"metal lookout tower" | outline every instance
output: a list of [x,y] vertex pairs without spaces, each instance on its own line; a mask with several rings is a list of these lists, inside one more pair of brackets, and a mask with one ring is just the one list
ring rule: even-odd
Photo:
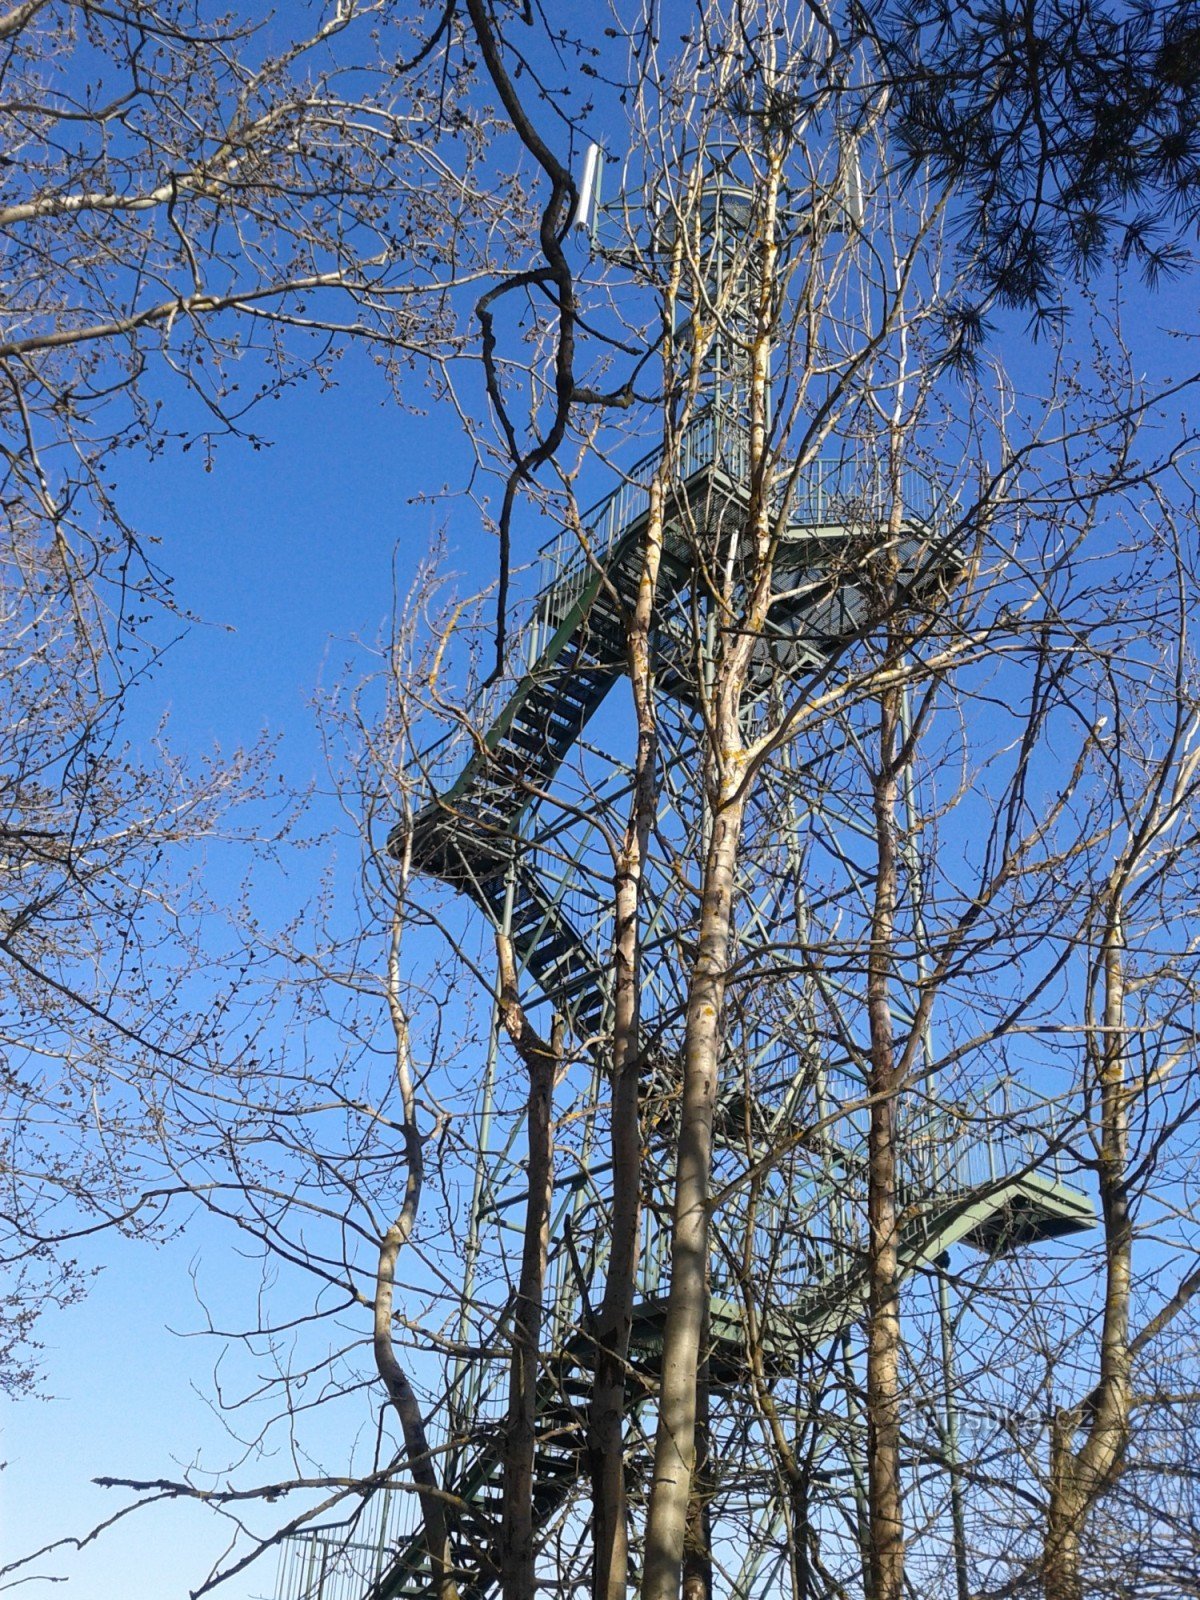
[[[820,750],[785,742],[764,771],[746,820],[713,1182],[722,1199],[711,1262],[706,1373],[711,1448],[706,1507],[718,1594],[745,1600],[777,1593],[797,1521],[820,1527],[822,1492],[861,1504],[862,1425],[855,1378],[855,1329],[865,1309],[865,1124],[861,983],[855,974],[872,868],[870,811],[855,728],[848,720],[822,738]],[[456,890],[511,939],[531,1005],[540,1000],[565,1019],[572,1045],[560,1102],[534,1496],[541,1562],[567,1592],[586,1593],[588,1492],[585,1438],[594,1348],[588,1322],[602,1292],[612,1194],[607,1152],[608,973],[613,933],[605,834],[620,831],[631,791],[622,698],[628,614],[637,593],[651,482],[663,458],[653,450],[583,520],[585,540],[566,530],[542,551],[538,597],[521,631],[524,671],[480,703],[480,741],[427,763],[435,793],[388,846],[410,850],[413,869]],[[630,1361],[626,1475],[635,1528],[648,1490],[656,1379],[666,1304],[671,1166],[689,948],[698,913],[688,871],[708,822],[698,779],[708,618],[704,579],[710,549],[746,512],[749,464],[744,360],[736,325],[752,279],[745,239],[755,203],[750,189],[717,172],[702,192],[702,234],[712,289],[734,305],[708,357],[699,402],[676,445],[653,631],[662,777],[642,941],[644,1216]],[[1092,1203],[1057,1167],[1052,1145],[1007,1081],[960,1081],[944,1096],[934,1076],[898,1115],[903,1275],[946,1309],[941,1263],[957,1248],[1002,1257],[1091,1227]],[[500,1029],[495,1021],[478,1110],[481,1133],[467,1251],[461,1342],[499,1351],[450,1362],[444,1402],[432,1418],[444,1487],[466,1509],[452,1517],[451,1546],[462,1600],[482,1600],[495,1591],[506,1384],[503,1301],[524,1193],[522,1118],[496,1073]],[[824,671],[871,621],[864,551],[884,538],[886,484],[862,451],[849,448],[790,473],[772,611],[756,648],[746,715]],[[287,1541],[280,1581],[283,1600],[414,1600],[434,1594],[412,1494],[386,1495],[369,1537],[306,1532]],[[930,481],[910,471],[887,533],[906,604],[936,609],[961,572],[949,508]],[[792,1441],[807,1440],[806,1502],[782,1480],[764,1439],[763,1394]],[[920,863],[911,857],[906,909],[912,990],[895,999],[897,1017],[910,1019],[922,963]],[[952,1484],[961,1590],[961,1500]]]

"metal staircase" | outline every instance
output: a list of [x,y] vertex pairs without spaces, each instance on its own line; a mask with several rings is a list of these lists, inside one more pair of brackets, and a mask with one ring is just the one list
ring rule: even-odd
[[[544,549],[537,595],[526,627],[514,631],[524,670],[485,688],[462,720],[474,743],[453,739],[423,757],[429,799],[388,836],[388,850],[470,898],[512,941],[516,957],[544,999],[567,1016],[591,1077],[578,1118],[590,1129],[574,1150],[577,1165],[558,1187],[546,1293],[546,1345],[539,1389],[534,1511],[539,1548],[587,1520],[579,1498],[594,1347],[587,1302],[607,1252],[608,1171],[591,1158],[591,1127],[602,1128],[607,923],[584,905],[571,880],[577,861],[551,797],[572,751],[586,772],[584,732],[626,669],[628,622],[641,575],[651,485],[664,460],[654,449],[626,473],[618,488]],[[629,1356],[629,1490],[636,1503],[648,1463],[638,1417],[653,1406],[665,1323],[669,1162],[672,1083],[677,1080],[681,958],[691,913],[685,887],[673,902],[671,851],[704,836],[694,770],[709,600],[704,573],[722,537],[744,519],[750,475],[741,366],[716,341],[705,405],[681,434],[672,457],[651,641],[658,693],[673,720],[675,745],[664,767],[681,795],[658,875],[664,904],[649,907],[643,946],[643,1021],[656,1042],[647,1052],[646,1101],[664,1108],[644,1162],[643,1183],[662,1192],[644,1207],[644,1238]],[[800,1355],[819,1350],[862,1318],[866,1299],[864,1125],[847,1114],[836,1138],[812,1085],[836,1075],[801,992],[803,967],[771,962],[782,999],[730,1032],[726,1075],[732,1091],[716,1123],[731,1175],[745,1174],[755,1141],[793,1145],[795,1169],[779,1173],[778,1217],[785,1218],[791,1254],[770,1295],[755,1303],[769,1382],[796,1387]],[[865,637],[879,618],[875,575],[886,566],[910,609],[937,610],[962,570],[951,511],[929,479],[909,471],[898,484],[852,450],[778,471],[770,494],[779,533],[768,622],[755,644],[747,699],[760,707],[775,681],[801,686]],[[994,1108],[975,1116],[943,1107],[901,1132],[898,1153],[902,1215],[901,1276],[914,1281],[957,1244],[997,1257],[1093,1226],[1093,1206],[1056,1164],[1054,1145]],[[448,1519],[460,1600],[488,1600],[499,1572],[507,1364],[498,1356],[460,1361],[435,1414],[450,1421],[435,1440],[443,1489],[459,1503]],[[283,1548],[282,1600],[433,1600],[413,1494],[381,1492],[371,1535],[317,1528],[294,1536]],[[707,1362],[710,1386],[731,1411],[753,1412],[741,1287],[713,1255]],[[513,1112],[503,1151],[479,1150],[470,1226],[477,1231],[520,1202],[520,1112]],[[714,281],[746,273],[738,237],[754,205],[750,190],[716,176],[705,218]],[[767,888],[745,899],[759,922],[771,923],[788,877],[770,855],[782,813],[768,812],[757,870]],[[483,1337],[461,1342],[504,1348],[507,1286],[502,1274]],[[850,852],[834,848],[849,901],[862,889]],[[736,1204],[722,1216],[753,1241],[767,1224],[736,1217]],[[864,1105],[861,1081],[833,1099],[841,1108]],[[847,823],[845,796],[837,790],[830,831]],[[807,1144],[792,1142],[806,1116],[815,1130]],[[485,1075],[480,1124],[493,1115]],[[829,976],[830,1009],[844,998]],[[797,946],[808,939],[795,912]]]
[[[531,803],[543,794],[625,668],[627,617],[636,601],[651,480],[663,457],[657,449],[641,459],[619,487],[586,516],[584,541],[566,532],[543,551],[544,583],[523,636],[531,666],[497,708],[486,695],[474,710],[485,715],[487,729],[452,782],[388,835],[387,848],[398,856],[410,845],[413,867],[466,893],[499,924],[505,909],[505,874],[514,871],[516,887],[510,930],[518,957],[550,1000],[567,1004],[579,1030],[595,1032],[604,1010],[602,993],[585,994],[593,965],[581,959],[578,932],[521,863],[521,822]],[[793,678],[814,672],[871,620],[871,603],[863,577],[846,558],[848,519],[873,551],[878,551],[882,486],[851,456],[815,460],[791,487],[788,532],[777,565],[778,602],[772,607],[751,674],[752,691],[784,673]],[[696,670],[688,647],[697,547],[684,528],[704,527],[708,538],[743,507],[748,443],[744,428],[709,408],[686,429],[677,451],[678,477],[669,497],[652,639],[659,690],[689,704],[695,697]],[[904,482],[908,514],[894,543],[900,584],[914,604],[941,593],[957,574],[961,561],[929,482],[912,472]]]
[[[662,459],[656,450],[587,518],[587,538],[560,538],[543,558],[547,575],[527,631],[529,668],[498,708],[454,781],[419,810],[410,826],[413,866],[468,894],[513,940],[517,956],[543,995],[569,1014],[582,1041],[601,1034],[607,1006],[596,957],[568,915],[556,886],[542,881],[521,833],[526,812],[543,795],[625,667],[626,616],[637,595],[650,479]],[[876,554],[880,544],[880,501],[853,460],[817,461],[795,486],[775,583],[782,597],[772,609],[755,666],[762,682],[781,672],[793,681],[817,670],[872,620],[872,602],[850,530]],[[905,1149],[903,1275],[918,1273],[958,1242],[995,1255],[1092,1226],[1089,1199],[1060,1178],[1035,1171],[1028,1152],[1014,1152],[992,1131],[982,1145],[925,1128]],[[659,689],[686,704],[694,695],[695,673],[685,654],[688,629],[671,624],[686,614],[698,566],[682,527],[715,526],[744,506],[746,440],[743,432],[710,410],[695,420],[682,442],[680,471],[671,498],[653,629]],[[535,1513],[542,1538],[565,1513],[587,1466],[584,1453],[591,1339],[579,1320],[550,1354],[540,1388]],[[816,1230],[830,1241],[824,1261],[789,1305],[777,1308],[763,1334],[771,1358],[785,1369],[799,1349],[823,1346],[860,1317],[866,1300],[862,1245],[838,1236],[836,1221],[827,1216]],[[446,1488],[464,1507],[451,1525],[461,1600],[484,1600],[496,1583],[503,1460],[503,1422],[495,1419],[474,1431]],[[910,509],[894,542],[894,561],[911,604],[939,597],[958,574],[959,559],[929,485],[914,475],[906,486]],[[732,1390],[747,1383],[743,1317],[732,1287],[716,1285],[711,1302],[709,1368],[713,1385]],[[652,1402],[667,1301],[662,1284],[643,1283],[631,1339],[631,1407]],[[431,1590],[422,1538],[414,1532],[361,1587],[357,1600],[427,1600]],[[861,1154],[824,1142],[847,1182],[861,1175]],[[388,838],[396,853],[410,844],[406,824]]]
[[[1095,1211],[1088,1197],[1070,1183],[1053,1155],[1048,1159],[1029,1132],[990,1120],[966,1127],[960,1118],[945,1117],[926,1122],[901,1144],[901,1194],[904,1210],[901,1276],[920,1274],[958,1243],[997,1257],[1034,1244],[1062,1239],[1095,1226]],[[824,1258],[807,1287],[789,1304],[768,1310],[759,1328],[767,1374],[783,1375],[794,1369],[798,1350],[822,1348],[860,1318],[865,1308],[865,1262],[860,1240],[839,1236],[839,1225],[827,1202],[811,1219],[814,1233],[824,1241]],[[584,1441],[593,1344],[585,1327],[575,1329],[548,1358],[539,1390],[534,1514],[542,1538],[568,1509],[587,1472]],[[293,1586],[290,1600],[434,1600],[422,1536],[416,1531],[391,1548],[377,1538],[370,1542],[303,1536],[312,1586]],[[460,1600],[483,1600],[496,1588],[504,1454],[503,1421],[498,1418],[476,1428],[446,1489],[461,1500],[464,1509],[452,1522],[452,1548]],[[749,1382],[743,1310],[734,1284],[716,1282],[710,1304],[708,1362],[710,1385],[717,1390],[744,1389]],[[635,1306],[630,1348],[629,1408],[634,1415],[653,1401],[667,1305],[666,1287],[651,1279]],[[827,1145],[846,1174],[860,1173],[865,1165],[861,1151]],[[503,1400],[503,1374],[496,1371],[497,1394],[481,1393],[476,1402],[484,1415]],[[636,1446],[627,1461],[632,1487],[640,1469]],[[520,1194],[506,1197],[505,1207],[520,1202]]]
[[[548,575],[525,631],[531,666],[490,721],[485,734],[452,785],[419,810],[412,824],[412,859],[416,867],[486,901],[485,885],[502,874],[513,857],[519,822],[531,800],[548,784],[625,668],[626,615],[635,603],[641,568],[641,539],[648,511],[650,483],[663,457],[657,449],[639,460],[622,485],[584,518],[588,532],[582,542],[568,533],[543,550],[542,565]],[[680,448],[681,475],[671,497],[678,515],[701,504],[729,506],[737,497],[728,454],[744,450],[744,436],[707,412],[687,430]],[[680,540],[668,537],[661,561],[658,605],[679,594],[689,579],[691,565]],[[403,847],[408,824],[399,824],[390,834],[387,847],[395,854]]]

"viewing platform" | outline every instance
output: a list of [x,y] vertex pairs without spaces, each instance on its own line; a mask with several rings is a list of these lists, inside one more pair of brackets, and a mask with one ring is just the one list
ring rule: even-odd
[[[494,884],[513,858],[520,821],[533,796],[544,790],[626,667],[626,617],[636,601],[651,483],[663,460],[660,447],[637,461],[619,486],[581,518],[585,535],[563,529],[542,550],[531,617],[514,635],[514,654],[527,664],[521,678],[490,684],[466,709],[481,737],[473,748],[456,732],[425,753],[420,761],[434,794],[411,822],[414,867],[462,889],[490,909]],[[880,552],[881,527],[890,516],[894,492],[875,467],[849,453],[814,460],[798,471],[779,467],[774,491],[782,532],[774,566],[779,600],[769,616],[751,675],[751,692],[785,673],[798,679],[813,672],[873,620],[864,566]],[[689,700],[697,696],[696,644],[691,637],[691,590],[698,580],[697,547],[745,510],[750,448],[745,427],[708,408],[692,421],[679,439],[668,505],[652,640],[659,691]],[[901,587],[914,603],[955,581],[960,565],[949,509],[928,477],[907,469],[895,486],[904,512],[891,544]],[[408,822],[392,828],[387,849],[397,855],[408,842]]]

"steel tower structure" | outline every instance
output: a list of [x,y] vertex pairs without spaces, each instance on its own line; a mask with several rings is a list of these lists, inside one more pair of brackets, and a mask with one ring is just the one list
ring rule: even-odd
[[[713,1448],[705,1489],[719,1593],[742,1600],[777,1593],[782,1563],[805,1564],[785,1528],[822,1515],[783,1483],[763,1425],[764,1394],[791,1441],[808,1440],[808,1494],[839,1480],[860,1495],[852,1330],[865,1309],[862,999],[855,977],[871,873],[872,836],[856,725],[847,719],[815,749],[786,744],[764,773],[747,823],[729,1001],[715,1181],[724,1198],[712,1260],[705,1383]],[[606,1150],[607,975],[613,935],[604,838],[622,825],[631,783],[617,702],[626,666],[626,617],[636,593],[651,482],[662,456],[650,451],[583,520],[584,541],[567,529],[543,549],[536,602],[518,633],[525,669],[481,700],[476,743],[453,742],[425,763],[434,793],[389,841],[419,872],[450,886],[511,939],[529,994],[565,1018],[574,1044],[561,1100],[535,1496],[542,1560],[569,1593],[586,1587],[586,1423],[593,1349],[588,1322],[603,1286],[611,1189]],[[738,351],[718,338],[707,366],[702,402],[677,442],[653,637],[662,752],[659,810],[643,903],[644,1225],[632,1340],[627,1482],[634,1511],[647,1490],[656,1373],[665,1313],[673,1120],[695,892],[687,873],[708,822],[697,779],[706,655],[705,552],[747,507],[748,440]],[[997,1114],[1011,1086],[980,1081],[955,1084],[953,1101],[917,1094],[901,1121],[902,1272],[932,1282],[948,1251],[960,1246],[999,1256],[1090,1227],[1094,1213],[1027,1119]],[[870,460],[848,449],[791,475],[775,607],[757,649],[746,718],[826,667],[871,616],[863,548],[879,545],[884,487]],[[507,1362],[501,1355],[457,1360],[448,1373],[440,1448],[445,1488],[465,1505],[452,1531],[463,1600],[482,1600],[495,1590]],[[481,1135],[471,1206],[461,1342],[503,1345],[513,1215],[524,1201],[521,1116],[497,1079],[498,1022],[494,1021],[478,1110]],[[410,1494],[393,1526],[386,1510],[354,1541],[312,1532],[288,1543],[280,1585],[287,1600],[415,1600],[433,1593]],[[901,527],[889,530],[907,603],[936,609],[961,570],[949,510],[930,481],[908,474]],[[746,271],[745,231],[754,201],[749,189],[716,174],[703,193],[705,242],[713,278]],[[912,858],[906,906],[914,992],[922,959],[920,870]]]

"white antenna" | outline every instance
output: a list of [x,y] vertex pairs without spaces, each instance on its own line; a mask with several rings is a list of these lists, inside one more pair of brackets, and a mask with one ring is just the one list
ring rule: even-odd
[[595,232],[600,206],[601,183],[604,163],[604,151],[600,145],[594,142],[587,147],[581,179],[578,186],[578,198],[572,224],[587,231],[589,239],[594,240]]
[[864,216],[861,169],[858,140],[844,124],[838,127],[839,162],[842,172],[845,214],[850,224],[855,230],[861,230]]

